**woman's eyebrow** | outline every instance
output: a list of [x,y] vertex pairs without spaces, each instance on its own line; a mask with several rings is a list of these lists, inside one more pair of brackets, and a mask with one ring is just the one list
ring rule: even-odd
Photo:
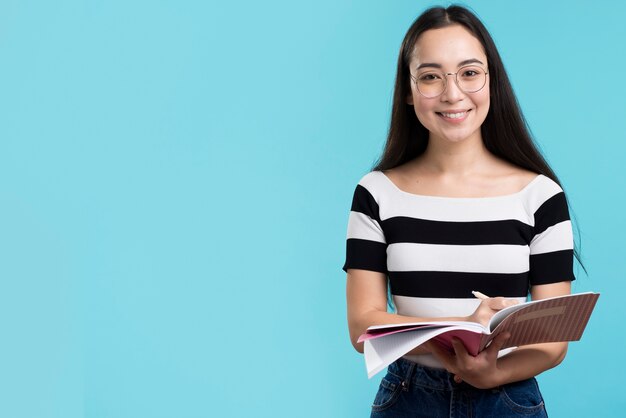
[[[474,63],[478,63],[482,65],[484,65],[485,64],[481,61],[475,58],[471,58],[460,62],[457,67],[462,67],[462,66]],[[441,69],[443,65],[436,63],[422,63],[417,67],[417,71],[418,70],[422,68],[429,67]]]

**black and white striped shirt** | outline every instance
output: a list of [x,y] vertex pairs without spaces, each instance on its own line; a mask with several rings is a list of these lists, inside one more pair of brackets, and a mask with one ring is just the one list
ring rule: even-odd
[[375,171],[364,176],[356,187],[348,224],[346,261],[343,269],[361,269],[381,272],[388,276],[391,292],[398,314],[425,317],[464,316],[472,314],[479,302],[470,291],[479,291],[490,296],[503,296],[526,301],[530,286],[574,280],[573,267],[573,236],[565,194],[556,182],[540,174],[519,192],[503,196],[476,198],[441,197],[418,195],[402,191],[383,172]]

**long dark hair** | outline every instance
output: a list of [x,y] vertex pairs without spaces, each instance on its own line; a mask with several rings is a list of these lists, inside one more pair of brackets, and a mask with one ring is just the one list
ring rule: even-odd
[[[538,149],[534,142],[511,85],[502,61],[492,38],[482,22],[469,10],[460,6],[454,5],[447,8],[435,7],[428,9],[417,18],[408,30],[402,43],[398,60],[390,126],[383,154],[375,165],[374,170],[388,170],[410,161],[423,153],[428,145],[429,132],[418,120],[412,106],[406,103],[406,98],[410,93],[410,71],[409,64],[416,43],[421,34],[428,30],[441,28],[454,25],[461,25],[477,38],[484,48],[489,69],[490,107],[486,118],[481,127],[482,138],[486,149],[495,155],[520,167],[549,177],[562,187],[558,178]],[[575,247],[574,252],[576,258],[586,273],[578,251]]]

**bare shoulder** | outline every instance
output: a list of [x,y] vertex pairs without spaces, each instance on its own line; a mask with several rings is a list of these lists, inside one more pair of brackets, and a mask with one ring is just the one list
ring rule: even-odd
[[526,169],[507,163],[502,169],[502,170],[497,173],[506,185],[506,188],[513,192],[518,191],[523,189],[536,178],[539,174],[533,171]]
[[406,163],[401,165],[384,171],[383,173],[390,179],[395,183],[401,183],[409,177],[411,176],[414,170],[411,170],[412,164]]

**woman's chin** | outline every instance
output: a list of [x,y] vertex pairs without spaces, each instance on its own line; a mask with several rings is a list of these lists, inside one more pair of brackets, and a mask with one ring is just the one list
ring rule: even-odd
[[470,132],[454,132],[456,133],[451,133],[439,135],[436,135],[435,138],[436,141],[444,144],[459,144],[468,142],[472,142],[472,140],[480,140],[481,137],[480,134],[476,135],[476,132],[468,133]]

